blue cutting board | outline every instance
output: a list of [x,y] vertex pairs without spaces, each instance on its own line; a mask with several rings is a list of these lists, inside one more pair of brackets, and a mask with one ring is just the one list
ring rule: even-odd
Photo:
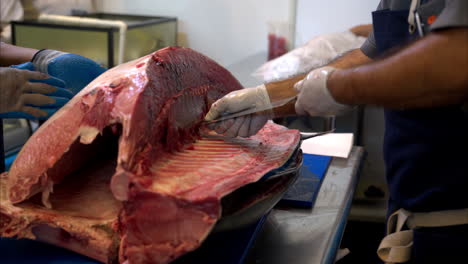
[[[195,251],[184,256],[175,262],[177,264],[239,264],[243,263],[248,252],[255,240],[256,236],[262,227],[267,215],[265,215],[256,223],[251,226],[236,231],[210,235],[200,248]],[[85,264],[98,264],[98,262],[70,251],[50,245],[25,239],[17,240],[6,238],[0,238],[0,254],[1,264]],[[296,182],[287,192],[280,203],[298,207],[312,207],[331,160],[331,157],[320,156],[316,155],[304,154],[303,167],[300,171],[300,175]]]
[[303,154],[303,166],[301,169],[301,174],[294,184],[290,187],[279,203],[279,205],[304,208],[310,208],[314,205],[315,200],[331,161],[332,157],[309,154]]

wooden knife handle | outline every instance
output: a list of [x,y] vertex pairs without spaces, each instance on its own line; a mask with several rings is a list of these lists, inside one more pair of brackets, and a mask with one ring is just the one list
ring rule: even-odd
[[[265,84],[267,91],[272,102],[283,100],[287,98],[295,97],[297,94],[294,88],[294,84],[306,77],[306,74],[302,74],[285,80]],[[277,118],[290,116],[297,115],[295,111],[295,107],[296,98],[286,104],[279,107],[273,109],[274,117]]]

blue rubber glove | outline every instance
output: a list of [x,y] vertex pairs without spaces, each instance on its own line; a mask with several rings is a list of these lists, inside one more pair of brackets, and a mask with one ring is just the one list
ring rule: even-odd
[[[17,65],[10,67],[27,71],[17,71],[4,69],[4,79],[1,84],[9,87],[2,87],[6,89],[8,88],[13,94],[4,95],[9,98],[4,98],[6,104],[16,104],[16,109],[22,109],[22,111],[18,111],[4,112],[0,113],[0,118],[16,118],[37,119],[44,120],[48,118],[69,101],[74,95],[68,90],[64,88],[65,84],[62,80],[52,77],[45,79],[28,79],[33,76],[40,75],[30,71],[34,66],[29,63],[24,63],[26,64]],[[49,86],[35,86],[34,83],[43,83]],[[39,96],[29,96],[35,94],[42,94]],[[50,89],[56,90],[52,92],[46,92],[51,90]],[[45,101],[49,101],[52,103],[45,103]],[[9,81],[10,77],[14,78],[10,81]],[[17,100],[21,100],[23,102],[15,101]]]
[[102,67],[94,61],[79,55],[70,53],[66,53],[54,50],[49,50],[48,49],[37,52],[31,61],[35,70],[63,80],[66,84],[66,88],[70,89],[75,95],[102,73],[106,71],[106,69]]

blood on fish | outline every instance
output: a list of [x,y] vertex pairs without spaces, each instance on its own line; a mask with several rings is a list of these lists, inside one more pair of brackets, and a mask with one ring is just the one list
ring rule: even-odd
[[195,146],[194,145],[191,145],[185,149],[189,150],[195,150]]

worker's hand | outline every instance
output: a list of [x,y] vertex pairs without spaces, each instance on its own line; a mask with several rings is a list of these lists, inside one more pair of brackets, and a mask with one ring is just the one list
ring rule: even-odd
[[45,49],[47,50],[42,50],[37,53],[32,60],[33,70],[45,73],[51,76],[65,81],[67,89],[70,89],[73,94],[76,94],[102,73],[106,71],[106,69],[102,67],[94,61],[92,60],[76,54],[60,52],[60,51]]
[[62,88],[66,85],[62,81],[50,77],[42,73],[12,68],[0,67],[0,118],[17,118],[40,119],[46,119],[62,106],[67,103],[69,99],[74,95],[70,92]]
[[[231,92],[222,98],[213,103],[208,113],[205,118],[206,121],[211,121],[228,114],[236,113],[248,109],[256,109],[260,110],[272,107],[269,96],[264,85],[263,85],[252,88],[248,88]],[[238,136],[243,137],[248,137],[257,133],[271,117],[270,111],[266,111],[259,114],[254,114],[226,120],[210,124],[208,127],[214,130],[219,134],[223,134],[228,137],[234,137]]]
[[335,101],[335,100],[330,93],[327,87],[328,76],[336,69],[332,67],[322,67],[324,68],[319,68],[312,71],[302,80],[296,83],[294,87],[298,93],[297,102],[296,100],[295,109],[296,113],[300,115],[321,116],[332,116],[340,114],[349,110],[351,106],[341,104]]

